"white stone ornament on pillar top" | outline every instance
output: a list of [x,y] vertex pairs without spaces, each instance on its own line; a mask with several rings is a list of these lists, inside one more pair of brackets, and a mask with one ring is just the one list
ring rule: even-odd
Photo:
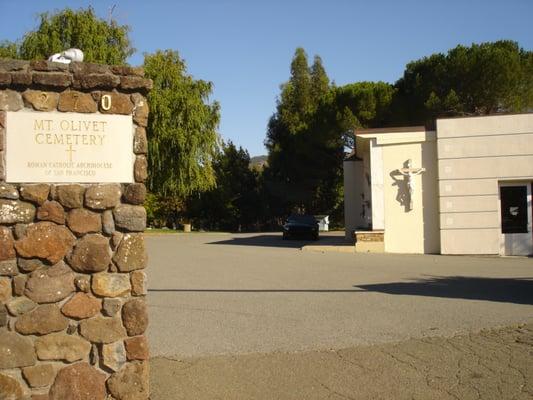
[[406,162],[406,167],[399,169],[399,172],[405,177],[407,181],[408,193],[409,198],[408,201],[408,210],[413,210],[413,202],[414,188],[415,186],[413,177],[422,174],[427,169],[423,168],[412,168],[412,160],[408,159]]
[[76,62],[82,62],[84,58],[84,53],[80,49],[72,48],[59,53],[56,53],[49,57],[48,61],[69,64],[73,61]]

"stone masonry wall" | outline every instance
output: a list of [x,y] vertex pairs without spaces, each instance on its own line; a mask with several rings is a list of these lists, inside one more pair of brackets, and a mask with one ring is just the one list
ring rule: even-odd
[[[144,182],[147,177],[147,142],[145,130],[148,116],[148,107],[145,96],[152,84],[139,68],[73,63],[69,65],[37,61],[0,60],[0,399],[66,400],[145,399],[149,398],[148,379],[148,348],[145,336],[148,320],[145,299],[147,258],[143,233],[146,223],[146,213],[143,204],[146,192]],[[53,112],[102,113],[132,115],[135,130],[133,148],[136,155],[134,170],[135,184],[11,184],[5,182],[5,137],[6,111],[17,111],[25,109]],[[104,93],[112,96],[111,108],[105,111],[99,102]]]

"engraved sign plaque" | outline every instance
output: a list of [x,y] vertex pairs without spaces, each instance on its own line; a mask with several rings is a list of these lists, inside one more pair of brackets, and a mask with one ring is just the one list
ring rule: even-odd
[[6,182],[18,183],[48,182],[57,183],[126,183],[133,182],[133,125],[132,116],[49,112],[19,112],[6,112]]

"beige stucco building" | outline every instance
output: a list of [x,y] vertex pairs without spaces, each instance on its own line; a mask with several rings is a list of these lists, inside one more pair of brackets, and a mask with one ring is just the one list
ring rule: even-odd
[[533,149],[533,113],[526,114],[442,119],[437,120],[435,131],[419,127],[356,130],[355,151],[344,161],[345,209],[346,236],[350,238],[356,237],[356,251],[379,251],[404,253],[533,255],[532,215]]

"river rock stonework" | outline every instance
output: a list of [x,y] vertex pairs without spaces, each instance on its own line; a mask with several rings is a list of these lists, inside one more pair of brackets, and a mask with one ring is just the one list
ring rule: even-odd
[[[149,354],[145,332],[148,319],[145,300],[147,259],[143,236],[146,214],[142,205],[145,198],[148,105],[145,97],[152,85],[139,68],[99,65],[85,63],[57,64],[44,61],[24,61],[1,59],[0,64],[0,398],[19,400],[114,399],[149,399],[148,372]],[[6,182],[5,159],[10,147],[6,140],[6,112],[30,111],[34,113],[51,112],[66,116],[70,113],[131,115],[133,126],[131,146],[117,151],[131,152],[134,161],[131,166],[133,182],[84,184],[79,182],[57,183]],[[111,108],[103,107],[100,100],[106,94],[111,98]]]

